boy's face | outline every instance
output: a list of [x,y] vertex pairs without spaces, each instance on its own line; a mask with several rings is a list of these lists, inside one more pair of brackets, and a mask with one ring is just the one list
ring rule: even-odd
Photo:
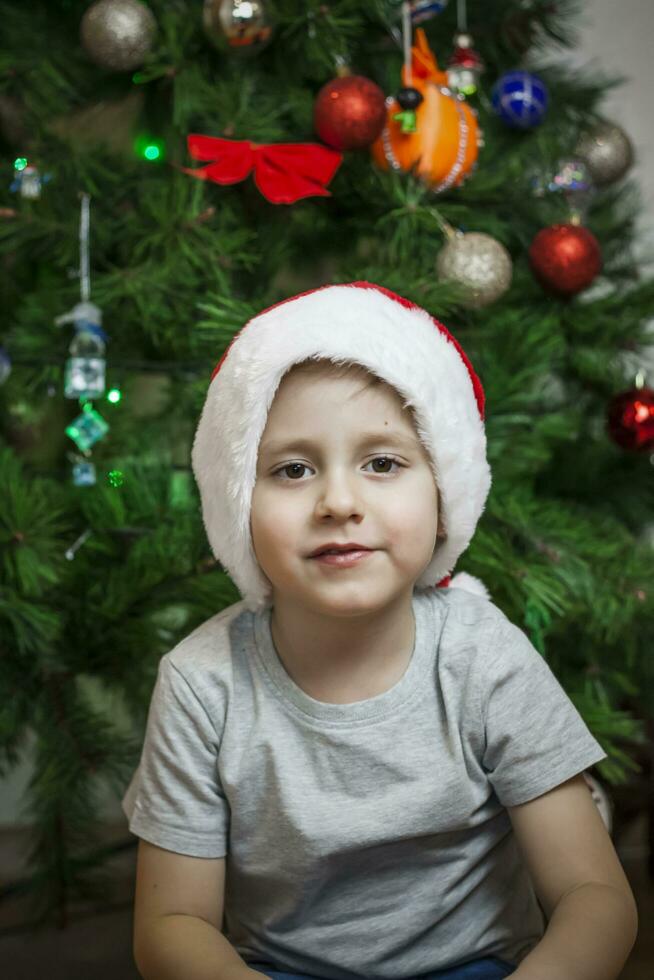
[[[325,615],[346,617],[373,611],[412,593],[414,584],[432,559],[438,530],[437,489],[427,453],[421,445],[410,414],[395,390],[384,384],[368,387],[369,375],[355,367],[343,377],[336,377],[315,365],[306,370],[289,372],[282,380],[273,401],[259,447],[256,482],[251,503],[251,532],[256,557],[275,594]],[[308,557],[314,549],[331,541],[360,543],[375,550],[350,568],[331,566]],[[365,445],[361,440],[365,432],[380,433],[380,437]],[[391,434],[400,437],[401,443],[391,441]],[[306,439],[311,445],[296,445]]]

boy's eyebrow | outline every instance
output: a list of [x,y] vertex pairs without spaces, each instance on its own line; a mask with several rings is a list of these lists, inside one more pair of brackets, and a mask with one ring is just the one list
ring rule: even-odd
[[[391,444],[414,448],[418,448],[418,442],[414,437],[392,430],[380,432],[364,432],[359,435],[358,444],[360,448],[374,444]],[[315,449],[317,445],[312,440],[300,438],[296,439],[271,441],[261,445],[260,450],[260,455],[274,455],[295,450],[308,450]]]

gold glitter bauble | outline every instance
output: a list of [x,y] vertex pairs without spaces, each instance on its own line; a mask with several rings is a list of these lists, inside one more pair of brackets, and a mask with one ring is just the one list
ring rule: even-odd
[[460,302],[465,308],[480,308],[497,300],[510,286],[512,279],[512,262],[509,254],[503,245],[487,234],[476,232],[463,233],[457,230],[439,253],[436,260],[436,268],[439,279],[453,281],[466,287],[467,297]]
[[155,18],[148,6],[138,0],[98,0],[87,9],[82,19],[80,31],[82,45],[93,61],[100,66],[114,71],[129,71],[141,66],[151,49],[157,26]]
[[269,43],[273,33],[273,23],[265,0],[205,0],[203,11],[203,24],[206,36],[219,51],[248,55],[257,53]]

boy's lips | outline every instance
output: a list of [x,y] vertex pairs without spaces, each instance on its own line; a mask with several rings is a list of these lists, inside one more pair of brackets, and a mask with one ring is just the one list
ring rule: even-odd
[[343,544],[341,543],[329,543],[319,546],[310,553],[307,557],[315,557],[329,551],[335,551],[340,553],[344,552],[363,551],[368,551],[375,550],[367,546],[355,542]]

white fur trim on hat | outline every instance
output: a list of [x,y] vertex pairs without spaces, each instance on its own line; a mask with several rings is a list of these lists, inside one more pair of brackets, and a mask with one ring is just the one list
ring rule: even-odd
[[451,579],[448,585],[449,588],[458,588],[486,599],[490,601],[491,597],[484,583],[479,579],[465,572],[459,572]]
[[392,384],[414,410],[419,436],[430,457],[440,496],[441,515],[448,538],[437,542],[431,562],[416,583],[418,590],[434,587],[447,577],[469,543],[485,505],[491,482],[483,417],[483,392],[478,377],[466,365],[461,348],[442,325],[421,308],[377,285],[364,282],[326,286],[285,300],[255,316],[237,334],[213,374],[193,443],[192,466],[201,496],[203,520],[214,556],[231,576],[251,612],[272,605],[272,590],[256,559],[250,532],[250,505],[255,482],[259,444],[275,393],[285,373],[295,364],[310,358],[327,358],[340,363],[355,362]]

